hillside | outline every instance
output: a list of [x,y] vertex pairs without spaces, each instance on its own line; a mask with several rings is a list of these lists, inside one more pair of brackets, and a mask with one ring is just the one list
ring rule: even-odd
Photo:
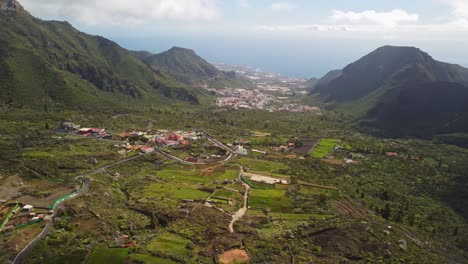
[[320,79],[316,79],[314,78],[308,81],[306,85],[312,92],[316,87],[321,86],[328,85],[331,81],[337,78],[341,75],[342,71],[343,70],[333,70],[331,71],[330,71],[322,77]]
[[128,103],[132,104],[162,102],[172,99],[182,100],[192,103],[198,103],[197,92],[176,81],[170,76],[162,74],[156,74],[148,67],[114,42],[99,36],[92,36],[78,31],[67,22],[49,21],[43,21],[33,17],[23,9],[19,3],[13,0],[2,0],[0,14],[0,77],[0,100],[12,107],[30,107],[35,108],[50,105],[73,108],[116,108]]
[[440,133],[447,133],[468,132],[468,127],[461,124],[468,112],[459,100],[465,96],[468,89],[464,85],[468,83],[468,70],[460,66],[437,61],[428,54],[416,48],[410,47],[397,47],[385,46],[376,50],[344,68],[340,76],[332,80],[328,83],[317,85],[311,93],[318,94],[328,102],[330,106],[356,118],[363,125],[377,129],[378,133],[388,136],[429,136]]
[[468,83],[468,70],[460,66],[441,62],[435,60],[428,54],[416,48],[410,47],[403,47],[383,46],[344,68],[341,75],[327,84],[315,87],[317,92],[330,101],[344,102],[359,99],[385,85],[398,86],[410,83],[416,83],[438,81]]
[[162,72],[173,76],[183,83],[190,85],[206,85],[217,88],[228,86],[233,87],[251,87],[254,85],[234,72],[226,72],[218,70],[212,65],[198,55],[192,50],[178,47],[174,47],[169,50],[158,54],[152,54],[148,52],[142,51],[133,52],[133,55],[141,60],[157,72]]

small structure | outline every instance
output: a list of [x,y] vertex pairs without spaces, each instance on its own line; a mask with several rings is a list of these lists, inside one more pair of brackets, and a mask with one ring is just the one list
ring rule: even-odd
[[155,151],[154,147],[146,146],[142,146],[140,149],[141,152],[146,154],[151,153]]
[[64,122],[61,126],[61,128],[68,131],[72,131],[80,129],[80,125],[75,124],[72,122]]
[[244,155],[244,156],[248,155],[247,148],[246,150],[243,146],[239,145],[240,146],[237,146],[236,150],[236,154],[240,155]]
[[29,211],[29,212],[33,210],[34,206],[33,208],[33,205],[25,205],[22,209],[25,211]]
[[386,156],[389,157],[399,157],[399,154],[395,152],[386,152]]

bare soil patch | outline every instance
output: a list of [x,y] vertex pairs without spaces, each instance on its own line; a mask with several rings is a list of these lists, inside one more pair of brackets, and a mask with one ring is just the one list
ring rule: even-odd
[[232,249],[234,250],[227,251],[221,255],[220,260],[221,263],[225,264],[242,263],[246,263],[250,260],[250,256],[248,254],[245,250],[237,249]]
[[11,176],[6,179],[4,183],[0,187],[0,200],[8,200],[12,199],[18,195],[20,190],[22,187],[23,183],[21,178],[17,175],[13,176]]

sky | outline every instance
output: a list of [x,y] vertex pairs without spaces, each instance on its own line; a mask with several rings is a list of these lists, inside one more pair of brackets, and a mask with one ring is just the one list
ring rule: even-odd
[[66,20],[83,32],[106,37],[131,50],[144,50],[156,53],[162,52],[174,46],[190,48],[209,61],[254,66],[266,71],[299,77],[320,77],[330,70],[342,68],[382,45],[415,46],[429,53],[436,59],[468,67],[468,0],[262,0],[49,0],[19,0],[32,15],[47,20]]

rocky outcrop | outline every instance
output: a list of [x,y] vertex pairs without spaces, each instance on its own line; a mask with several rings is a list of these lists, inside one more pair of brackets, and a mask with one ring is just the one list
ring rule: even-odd
[[27,14],[28,13],[18,1],[14,0],[0,0],[0,10],[5,11],[11,11],[19,13],[23,13]]

